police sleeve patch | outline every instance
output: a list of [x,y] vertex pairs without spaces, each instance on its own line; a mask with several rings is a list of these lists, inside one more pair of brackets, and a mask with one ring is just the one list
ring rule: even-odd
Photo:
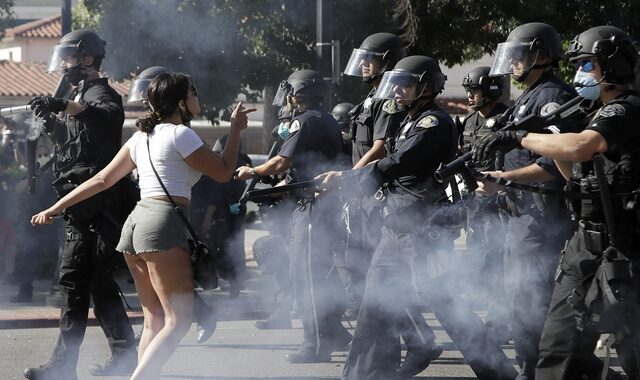
[[394,114],[399,112],[400,111],[398,106],[395,100],[391,99],[384,101],[384,103],[382,109],[385,112],[389,114]]
[[291,124],[289,128],[289,132],[290,134],[295,132],[299,130],[300,128],[300,124],[298,120],[294,120]]
[[610,104],[601,109],[598,115],[599,116],[603,118],[606,118],[616,116],[621,116],[625,115],[625,109],[623,105],[619,104]]
[[542,107],[540,111],[540,116],[546,116],[552,113],[557,110],[560,106],[558,103],[554,102],[549,102]]
[[439,122],[436,116],[429,115],[420,120],[417,126],[423,128],[427,129],[438,125]]

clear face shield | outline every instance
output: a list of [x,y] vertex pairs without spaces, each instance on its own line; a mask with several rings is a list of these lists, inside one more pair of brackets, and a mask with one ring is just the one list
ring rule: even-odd
[[400,104],[409,104],[421,96],[425,85],[419,85],[419,75],[404,71],[386,71],[373,97],[383,99],[394,99]]
[[344,71],[345,75],[364,77],[371,77],[378,74],[381,68],[383,53],[372,52],[360,49],[353,49],[352,53]]
[[55,72],[56,71],[60,71],[74,67],[80,65],[80,59],[76,45],[56,45],[52,49],[46,70],[47,73]]
[[531,52],[530,48],[531,44],[530,42],[520,42],[514,41],[512,42],[506,42],[498,44],[498,45],[489,75],[491,76],[506,75],[508,74],[517,76],[521,76],[531,69],[535,64],[538,56],[538,52]]
[[272,105],[282,107],[288,105],[288,96],[292,95],[293,91],[293,86],[286,80],[281,82],[275,95],[273,100]]
[[130,103],[136,103],[148,100],[147,94],[147,90],[152,80],[153,79],[136,79],[132,83],[127,102]]

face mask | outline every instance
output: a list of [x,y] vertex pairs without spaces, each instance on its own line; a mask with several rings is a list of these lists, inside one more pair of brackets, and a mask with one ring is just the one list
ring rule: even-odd
[[185,100],[185,111],[183,111],[179,108],[178,108],[182,121],[182,123],[186,126],[190,126],[190,122],[193,118],[193,115],[188,108],[188,106]]
[[280,123],[278,127],[278,131],[277,132],[280,137],[284,140],[286,140],[287,139],[289,135],[289,131],[288,127],[286,123]]
[[586,99],[593,100],[599,99],[600,95],[600,88],[598,82],[592,76],[587,73],[582,71],[577,71],[574,80],[574,85],[579,95],[580,96]]

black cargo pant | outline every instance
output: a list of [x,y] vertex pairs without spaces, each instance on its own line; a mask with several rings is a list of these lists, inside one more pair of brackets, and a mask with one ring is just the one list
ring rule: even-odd
[[[434,254],[447,256],[451,252],[453,239],[433,231],[418,233],[417,228],[409,234],[406,228],[395,228],[395,224],[385,221],[380,240],[373,257],[367,276],[365,295],[361,307],[351,348],[342,375],[345,380],[385,379],[394,377],[394,372],[400,365],[401,352],[400,337],[404,340],[407,352],[429,349],[435,345],[435,334],[422,317],[422,309],[425,302],[433,308],[439,321],[456,344],[478,377],[483,380],[513,379],[516,375],[507,358],[497,345],[491,342],[485,325],[468,305],[461,304],[454,289],[448,288],[442,280],[448,271],[446,267],[430,260]],[[407,216],[408,221],[417,220]],[[428,235],[439,238],[429,239]]]
[[61,360],[70,368],[76,368],[79,350],[85,334],[91,298],[93,299],[95,316],[107,338],[112,354],[116,355],[126,350],[135,349],[134,333],[121,301],[116,284],[112,276],[110,264],[115,253],[112,245],[106,243],[95,233],[91,231],[88,223],[78,223],[68,222],[65,229],[65,241],[60,270],[59,285],[62,301],[60,321],[60,333],[51,360]]
[[505,272],[507,287],[507,295],[511,308],[512,333],[516,355],[516,361],[523,371],[529,375],[533,375],[538,358],[538,346],[553,289],[555,270],[562,250],[566,241],[570,235],[570,226],[568,218],[564,220],[559,216],[540,216],[531,210],[531,214],[525,214],[518,217],[509,217],[507,229],[507,235],[505,265]]
[[[336,264],[344,284],[349,308],[357,314],[364,296],[366,275],[374,252],[378,242],[381,223],[379,215],[370,215],[362,209],[362,198],[344,198],[341,216],[344,240],[344,245],[336,254]],[[371,233],[373,229],[377,233]]]
[[[537,380],[571,380],[584,379],[583,374],[589,379],[599,379],[603,364],[593,353],[600,333],[591,329],[578,330],[576,318],[578,314],[568,300],[574,290],[591,283],[602,256],[586,250],[583,232],[578,230],[569,242],[560,262],[550,306],[543,329],[539,347],[539,360],[535,371]],[[640,305],[635,304],[630,307],[625,319],[630,330],[616,347],[619,361],[630,379],[640,379]]]
[[304,341],[301,346],[300,350],[309,350],[317,355],[327,354],[338,348],[337,344],[344,343],[351,336],[340,321],[346,307],[346,298],[343,284],[334,265],[334,252],[337,247],[336,228],[338,221],[337,197],[327,196],[303,205],[293,210],[293,239],[291,260],[295,297],[304,331]]
[[506,328],[509,324],[509,309],[506,301],[504,267],[504,253],[506,224],[499,213],[496,197],[477,197],[473,199],[467,209],[466,238],[467,249],[471,255],[469,261],[465,267],[469,276],[474,279],[470,283],[470,288],[466,291],[488,301],[488,309],[487,320],[493,327]]

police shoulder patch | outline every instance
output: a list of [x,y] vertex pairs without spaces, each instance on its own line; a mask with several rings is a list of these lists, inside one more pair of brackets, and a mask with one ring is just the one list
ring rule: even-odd
[[289,132],[290,134],[296,132],[300,129],[300,124],[298,120],[293,120],[295,121],[291,122],[289,129]]
[[492,128],[496,125],[496,121],[495,118],[491,118],[487,119],[485,124],[487,128]]
[[396,101],[392,99],[389,99],[384,102],[382,109],[385,112],[389,114],[394,114],[400,112],[399,108]]
[[428,115],[420,120],[417,125],[419,127],[427,129],[438,125],[439,122],[437,117],[432,115]]
[[616,103],[612,104],[609,104],[604,107],[599,111],[598,116],[604,118],[616,116],[621,116],[625,115],[626,112],[624,106],[620,104]]
[[540,116],[546,116],[552,113],[557,110],[560,106],[558,103],[554,102],[550,102],[541,107],[540,114]]

